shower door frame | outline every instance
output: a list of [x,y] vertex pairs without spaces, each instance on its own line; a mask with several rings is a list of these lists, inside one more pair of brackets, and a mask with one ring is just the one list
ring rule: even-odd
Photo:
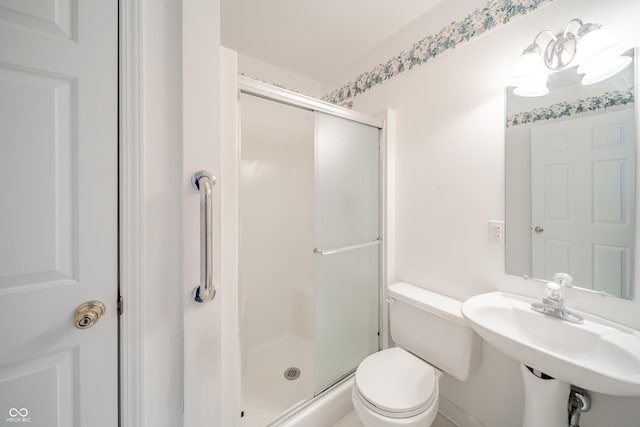
[[[227,296],[222,306],[229,309],[223,316],[223,324],[226,319],[228,328],[223,325],[223,349],[222,353],[223,373],[223,395],[231,396],[224,406],[228,409],[226,420],[231,423],[234,418],[233,426],[239,426],[242,401],[241,386],[242,371],[240,362],[241,358],[238,301],[239,293],[238,270],[238,193],[241,134],[241,115],[239,101],[241,93],[259,97],[276,102],[307,110],[320,112],[375,127],[380,130],[379,180],[380,184],[379,233],[381,240],[380,249],[378,302],[379,347],[383,348],[388,345],[387,334],[387,315],[384,303],[384,284],[388,283],[386,262],[389,245],[387,241],[387,145],[388,141],[385,130],[386,123],[384,119],[357,112],[240,75],[236,75],[237,101],[234,113],[235,120],[230,117],[228,122],[234,122],[234,138],[225,138],[224,119],[222,134],[222,176],[225,181],[222,192],[222,223],[223,255],[222,266],[223,274],[227,279],[223,286],[227,287]],[[331,388],[331,387],[288,412],[275,421],[284,421],[288,416],[309,405]],[[344,381],[344,377],[337,380],[333,387]],[[345,377],[353,376],[353,372]],[[390,114],[386,111],[385,118]]]

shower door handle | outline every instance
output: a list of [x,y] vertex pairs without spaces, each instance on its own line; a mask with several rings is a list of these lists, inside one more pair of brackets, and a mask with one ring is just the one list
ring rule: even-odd
[[214,176],[208,171],[202,170],[195,173],[192,178],[192,183],[196,190],[200,192],[200,252],[200,285],[195,288],[192,295],[196,303],[204,303],[210,301],[215,297],[216,291],[213,285],[213,263],[212,220],[212,188],[216,181]]
[[377,238],[374,240],[369,242],[348,246],[338,248],[330,249],[326,249],[314,248],[313,251],[314,253],[322,255],[329,255],[366,247],[377,245],[381,244],[382,238]]

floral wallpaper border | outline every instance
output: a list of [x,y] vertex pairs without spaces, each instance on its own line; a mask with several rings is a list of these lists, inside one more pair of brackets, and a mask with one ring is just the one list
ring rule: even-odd
[[635,100],[634,91],[633,86],[626,90],[607,92],[601,95],[579,99],[571,102],[566,101],[535,109],[530,111],[513,114],[506,118],[506,127],[516,126],[526,124],[530,124],[539,121],[557,119],[563,117],[569,117],[583,113],[592,112],[617,106],[633,105]]
[[408,51],[404,51],[390,59],[385,63],[381,63],[373,69],[358,76],[351,82],[323,97],[322,100],[335,104],[340,104],[353,97],[368,90],[377,85],[415,67],[423,64],[442,53],[484,33],[500,24],[506,24],[514,18],[520,15],[524,15],[553,0],[491,0],[481,9],[477,9],[460,21],[455,21],[442,29],[436,34],[429,35],[414,44]]

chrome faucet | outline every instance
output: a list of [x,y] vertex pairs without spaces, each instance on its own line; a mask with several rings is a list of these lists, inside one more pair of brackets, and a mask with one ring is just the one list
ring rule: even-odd
[[536,302],[531,304],[531,309],[538,312],[565,320],[570,322],[579,324],[583,322],[583,318],[579,315],[567,309],[564,305],[561,287],[564,286],[571,286],[572,280],[571,276],[565,273],[558,273],[554,275],[554,281],[546,283],[546,295],[542,298],[542,302]]

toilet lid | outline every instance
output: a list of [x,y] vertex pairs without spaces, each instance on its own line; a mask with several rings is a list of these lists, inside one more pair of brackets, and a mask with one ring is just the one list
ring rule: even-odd
[[389,412],[407,412],[416,410],[429,404],[434,400],[437,388],[435,371],[430,365],[403,349],[395,347],[378,352],[367,357],[357,368],[355,379],[356,384],[361,395],[376,407]]

